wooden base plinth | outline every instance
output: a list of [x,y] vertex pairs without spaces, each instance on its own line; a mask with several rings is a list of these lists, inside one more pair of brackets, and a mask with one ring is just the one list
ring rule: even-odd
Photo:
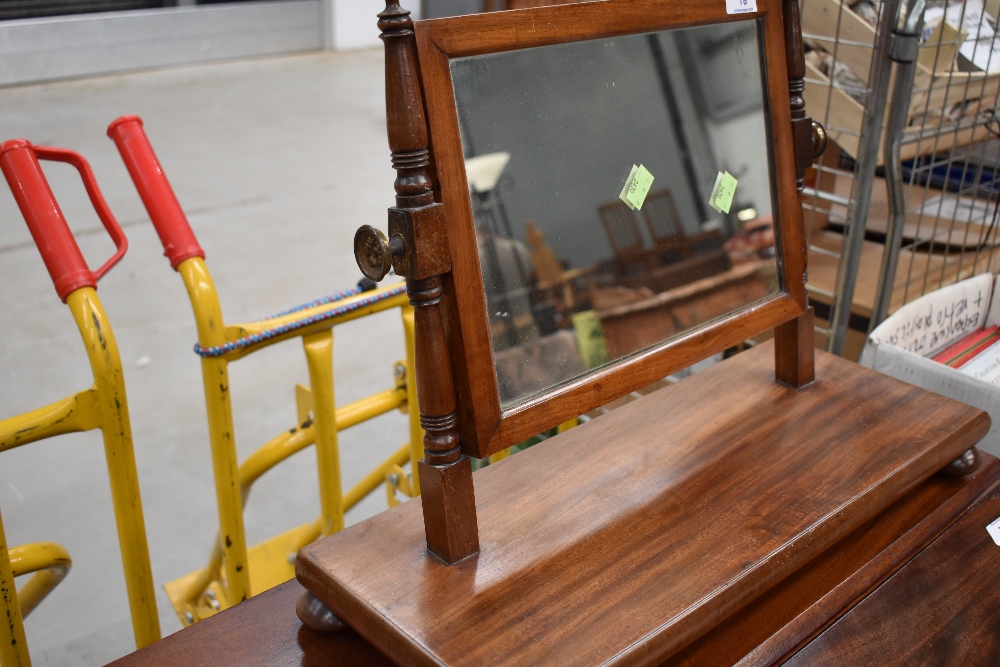
[[427,553],[418,502],[409,502],[302,549],[296,566],[298,579],[353,629],[401,665],[518,665],[655,664],[671,658],[823,554],[968,449],[989,431],[989,417],[983,412],[822,352],[816,358],[816,381],[797,389],[775,381],[773,344],[765,343],[476,473],[482,550],[476,555],[449,566]]
[[429,465],[422,459],[418,464],[421,487],[421,500],[428,549],[447,563],[452,564],[479,552],[479,541],[472,476],[471,460],[463,455],[458,461],[444,466]]

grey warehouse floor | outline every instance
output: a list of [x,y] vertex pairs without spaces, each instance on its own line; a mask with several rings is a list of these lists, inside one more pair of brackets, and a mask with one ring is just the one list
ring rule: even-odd
[[[216,528],[216,512],[198,357],[191,350],[197,336],[183,284],[162,255],[160,243],[112,142],[104,135],[108,122],[121,115],[138,113],[206,253],[228,322],[249,321],[354,285],[359,276],[350,247],[355,228],[366,223],[384,227],[393,181],[386,138],[381,49],[266,59],[6,89],[1,91],[0,140],[18,138],[79,151],[90,161],[105,195],[129,237],[130,248],[123,261],[103,278],[98,290],[118,340],[124,367],[161,623],[165,635],[180,627],[161,585],[204,565]],[[132,636],[99,432],[65,436],[7,452],[0,456],[0,506],[10,545],[52,540],[67,546],[75,561],[70,575],[25,623],[35,665],[100,665],[132,650]],[[37,408],[91,386],[90,370],[69,310],[60,302],[6,184],[0,198],[0,419]],[[240,460],[295,421],[294,384],[308,380],[300,345],[291,341],[230,366]],[[402,330],[396,310],[349,324],[336,330],[335,371],[339,404],[392,386],[392,363],[403,355]],[[256,487],[246,513],[251,545],[319,514],[313,453],[309,448],[267,475]],[[405,416],[395,412],[346,432],[341,439],[345,483],[349,485],[406,440]],[[71,167],[50,163],[45,169],[91,267],[100,265],[113,250]],[[381,489],[348,515],[350,524],[386,508]]]

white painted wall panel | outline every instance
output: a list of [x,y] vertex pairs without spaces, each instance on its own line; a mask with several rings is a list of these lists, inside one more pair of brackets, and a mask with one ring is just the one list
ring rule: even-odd
[[[380,45],[376,14],[384,8],[384,2],[380,0],[326,0],[332,4],[333,34],[333,49],[341,50],[373,47]],[[420,0],[401,0],[401,6],[411,11],[411,15],[415,21],[420,18]]]
[[[0,22],[0,86],[212,61],[322,49],[325,21],[329,20],[320,0],[290,0],[283,2],[262,2],[175,8]],[[351,0],[351,4],[363,6],[372,15],[371,3]]]

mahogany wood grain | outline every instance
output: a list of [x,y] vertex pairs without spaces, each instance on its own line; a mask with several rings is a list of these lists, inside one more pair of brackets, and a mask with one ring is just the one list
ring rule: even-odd
[[451,464],[438,466],[430,465],[423,460],[418,463],[421,486],[421,502],[428,549],[450,565],[479,551],[479,539],[472,474],[471,462],[468,457],[463,457]]
[[[787,62],[787,40],[794,35],[801,41],[801,26],[797,13],[785,17],[784,8],[788,0],[774,1],[773,11],[775,19],[768,29],[783,35],[774,37],[773,46],[765,41],[765,57],[767,64],[769,111],[771,118],[769,142],[774,143],[774,162],[776,198],[774,221],[784,288],[804,310],[807,305],[805,286],[806,279],[807,241],[803,222],[802,207],[796,176],[796,161],[797,147],[792,122],[793,107],[790,92],[789,77],[796,76],[793,62]],[[772,68],[780,70],[780,76],[776,80]]]
[[[806,307],[804,282],[805,262],[800,203],[795,183],[795,168],[784,40],[785,29],[780,0],[759,0],[757,14],[728,16],[723,3],[707,3],[696,0],[643,0],[632,2],[593,2],[416,22],[414,27],[430,137],[435,191],[445,206],[452,272],[445,280],[446,323],[458,398],[458,426],[464,453],[483,457],[597,407],[800,315]],[[774,208],[784,294],[757,303],[590,375],[501,410],[493,361],[484,295],[449,60],[460,57],[589,39],[738,20],[759,19],[763,41],[769,142],[775,186]]]
[[417,366],[417,389],[421,426],[424,430],[424,457],[419,463],[419,476],[425,481],[421,500],[427,547],[447,563],[454,563],[478,551],[479,542],[471,463],[460,451],[458,434],[456,401],[442,317],[439,306],[443,291],[440,277],[421,280],[407,279],[407,293],[414,308],[415,359]]
[[400,7],[398,0],[386,0],[386,9],[379,14],[379,26],[385,47],[387,128],[393,168],[398,172],[394,184],[397,205],[389,210],[389,235],[403,237],[407,251],[393,260],[396,273],[406,277],[408,298],[413,306],[417,392],[425,455],[420,464],[421,475],[430,481],[421,497],[428,548],[450,564],[478,551],[478,534],[470,461],[460,452],[456,396],[442,309],[443,284],[440,274],[450,271],[447,237],[440,203],[435,203],[430,172],[430,156],[411,14]]
[[986,526],[1000,516],[1000,488],[994,486],[988,495],[946,532],[852,610],[784,664],[790,667],[858,666],[910,667],[950,665],[979,666],[996,665],[1000,654],[1000,605],[997,593],[997,574],[1000,569],[1000,550],[987,533]]
[[337,635],[322,635],[302,626],[295,613],[296,602],[304,592],[298,582],[291,580],[111,663],[109,667],[322,667],[390,667],[394,664],[350,629]]
[[[799,5],[797,0],[782,0],[784,36],[795,174],[797,191],[801,192],[804,186],[806,171],[812,160],[811,121],[806,115],[804,93],[805,64]],[[775,373],[778,380],[795,387],[805,386],[815,378],[815,363],[813,350],[815,341],[813,312],[811,308],[800,316],[775,328]],[[781,243],[792,242],[796,236],[798,245],[782,255],[794,257],[797,266],[785,272],[785,278],[794,282],[795,287],[804,286],[807,279],[807,246],[801,202],[786,210],[781,225],[794,227],[795,235],[782,234]]]
[[507,0],[504,9],[511,10],[537,7],[564,4],[568,4],[574,2],[578,2],[581,0]]
[[773,381],[772,345],[765,343],[666,389],[660,390],[489,468],[476,475],[482,551],[450,568],[426,553],[416,503],[405,504],[303,549],[296,565],[299,580],[350,625],[401,664],[650,664],[671,656],[883,510],[986,434],[990,420],[984,413],[823,353],[818,359],[817,382],[796,390]]
[[795,154],[796,184],[799,191],[804,188],[806,171],[812,162],[812,120],[806,116],[806,104],[804,99],[805,55],[801,27],[799,4],[797,0],[782,0],[785,23],[785,44],[788,72],[788,81],[790,98],[792,131]]
[[775,348],[775,378],[793,387],[801,387],[815,380],[815,321],[813,308],[809,307],[802,315],[777,327],[774,332]]
[[[672,660],[669,664],[730,665],[743,658],[743,665],[770,665],[813,634],[818,622],[836,616],[847,601],[853,601],[858,587],[844,584],[860,568],[873,572],[865,581],[876,581],[952,521],[987,488],[996,486],[1000,465],[986,454],[982,469],[962,481],[935,475],[892,505],[889,509],[851,533],[832,548],[722,624]],[[354,632],[324,636],[302,628],[294,616],[294,606],[303,589],[294,579],[113,663],[114,667],[173,667],[199,665],[218,667],[287,667],[303,665],[327,665],[331,667],[381,667],[393,664]],[[948,560],[928,587],[936,587],[962,575],[968,561]],[[802,610],[822,610],[822,616],[812,617]],[[910,626],[910,616],[899,621]],[[947,530],[961,528],[961,522]],[[989,498],[996,498],[995,487]]]
[[[869,521],[833,547],[715,628],[670,661],[673,666],[734,665],[761,667],[780,663],[870,591],[881,584],[944,530],[949,530],[971,505],[1000,484],[1000,461],[985,454],[983,467],[972,475],[959,480],[938,474],[906,495],[877,517]],[[949,580],[962,576],[965,565],[958,560],[938,572],[938,581],[926,582],[933,588],[950,586]]]

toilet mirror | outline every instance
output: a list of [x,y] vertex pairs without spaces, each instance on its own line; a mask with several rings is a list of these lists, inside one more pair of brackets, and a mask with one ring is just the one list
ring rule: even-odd
[[562,7],[556,23],[552,7],[420,22],[415,25],[438,192],[446,213],[452,269],[448,292],[450,339],[456,370],[464,448],[481,457],[607,402],[786,320],[801,311],[789,294],[787,273],[802,242],[784,221],[795,197],[784,53],[768,44],[781,44],[781,18],[762,1],[755,12],[728,15],[725,4],[685,2],[644,3],[644,12],[615,12],[613,21],[602,21],[601,2]]

